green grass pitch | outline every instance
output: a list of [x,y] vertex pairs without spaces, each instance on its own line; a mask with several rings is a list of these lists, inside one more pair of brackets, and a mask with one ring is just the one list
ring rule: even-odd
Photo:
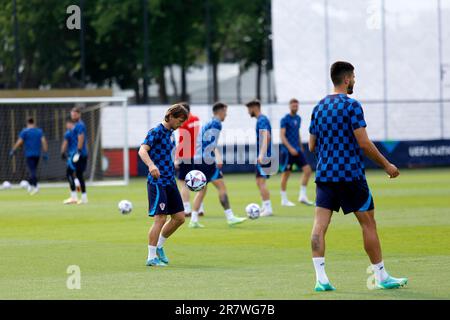
[[[190,230],[185,223],[164,246],[171,261],[170,267],[157,269],[146,267],[147,247],[147,232],[152,220],[147,217],[147,199],[144,179],[136,179],[127,187],[93,187],[88,190],[90,203],[85,206],[63,206],[61,201],[69,195],[66,188],[43,189],[38,195],[30,196],[22,189],[4,190],[0,192],[0,299],[450,299],[450,169],[404,170],[398,179],[390,180],[380,171],[368,171],[368,180],[375,200],[377,221],[387,270],[395,277],[409,277],[408,288],[388,291],[368,290],[366,286],[368,261],[363,249],[360,229],[353,215],[335,214],[327,238],[327,273],[338,291],[330,293],[313,293],[315,277],[311,259],[309,241],[314,209],[301,205],[291,208],[280,207],[279,175],[268,180],[276,216],[257,219],[232,228],[227,226],[215,190],[211,185],[205,204],[206,216],[201,220],[207,228]],[[243,216],[245,205],[251,202],[261,203],[253,175],[230,175],[224,175],[232,207],[236,214]],[[81,290],[69,290],[66,286],[68,265],[79,265],[81,272]],[[135,206],[131,215],[121,215],[116,208],[120,199],[130,199]],[[291,200],[296,200],[300,176],[297,172],[290,179],[288,191]],[[314,200],[314,182],[308,186],[308,196]]]

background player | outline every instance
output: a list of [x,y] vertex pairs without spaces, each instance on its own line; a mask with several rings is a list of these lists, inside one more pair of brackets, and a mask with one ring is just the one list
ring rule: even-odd
[[27,126],[20,132],[19,137],[17,141],[11,150],[9,155],[12,157],[20,146],[24,145],[24,151],[26,162],[29,172],[29,187],[28,192],[32,195],[36,194],[39,191],[38,186],[37,169],[39,161],[41,154],[41,149],[43,152],[43,160],[46,161],[48,160],[48,145],[42,129],[36,127],[33,117],[27,120]]
[[262,200],[262,208],[260,216],[269,216],[273,215],[273,211],[270,198],[270,193],[266,185],[266,180],[270,177],[269,173],[270,169],[271,145],[271,127],[269,119],[261,113],[261,105],[259,100],[252,100],[246,104],[250,116],[257,119],[256,127],[257,147],[256,179],[256,182],[260,192]]
[[385,170],[390,178],[396,178],[399,174],[399,170],[384,157],[369,139],[365,128],[366,124],[362,108],[359,102],[346,95],[352,94],[355,81],[354,68],[350,63],[337,61],[331,67],[331,78],[334,85],[334,93],[321,100],[313,110],[311,118],[309,147],[312,152],[316,151],[318,159],[316,174],[316,203],[315,218],[311,240],[313,262],[316,273],[316,291],[336,290],[330,283],[325,272],[325,236],[333,211],[338,212],[341,207],[345,215],[353,211],[361,226],[365,250],[369,257],[374,271],[377,287],[385,289],[397,288],[406,285],[407,278],[392,278],[386,271],[382,258],[382,253],[374,216],[374,202],[366,180],[362,151],[371,159]]
[[85,182],[84,177],[84,171],[86,170],[88,158],[87,141],[87,136],[86,127],[84,123],[81,119],[81,109],[75,106],[71,111],[71,118],[74,123],[73,133],[76,137],[77,141],[77,149],[76,153],[72,156],[72,162],[75,168],[75,174],[80,183],[81,193],[81,199],[76,203],[81,204],[87,204],[88,201]]
[[[221,156],[217,148],[218,141],[222,127],[222,122],[226,119],[228,106],[222,102],[218,102],[213,105],[213,118],[202,127],[201,135],[197,137],[196,152],[194,157],[195,165],[195,169],[202,171],[206,175],[207,183],[211,182],[217,189],[219,194],[219,199],[224,211],[227,221],[230,226],[244,222],[246,218],[235,217],[230,206],[226,188],[221,170],[223,164]],[[207,186],[204,189],[198,192],[194,200],[194,205],[189,226],[192,228],[202,228],[203,226],[198,221],[198,213],[200,205],[203,200],[207,190]]]
[[290,112],[281,119],[280,128],[281,143],[280,154],[280,171],[282,172],[281,179],[281,202],[282,206],[294,206],[296,205],[288,200],[286,189],[287,189],[287,183],[294,164],[303,171],[298,201],[307,205],[313,205],[313,202],[309,201],[306,194],[307,186],[309,180],[312,172],[310,165],[308,164],[304,155],[304,149],[301,140],[300,130],[301,122],[301,117],[297,114],[299,106],[298,100],[294,98],[290,100],[289,104]]
[[[178,171],[178,178],[181,184],[181,194],[184,206],[184,211],[187,217],[191,216],[190,190],[185,185],[185,177],[188,172],[194,169],[194,162],[193,158],[195,153],[195,147],[197,136],[201,126],[199,118],[190,112],[190,105],[186,102],[180,102],[179,104],[183,105],[189,113],[188,119],[182,125],[179,129],[179,142],[177,147],[175,167]],[[199,215],[203,216],[204,212],[203,203],[202,201],[199,211]]]
[[[147,182],[147,188],[149,207],[149,216],[154,218],[154,222],[148,234],[148,256],[146,266],[165,266],[170,262],[164,252],[163,246],[167,238],[171,236],[185,221],[185,216],[183,202],[176,183],[175,176],[175,170],[173,160],[173,154],[175,147],[175,140],[173,131],[180,127],[188,117],[188,111],[180,104],[175,104],[169,108],[166,112],[164,120],[154,128],[150,129],[146,137],[139,150],[139,155],[143,162],[147,165],[149,170]],[[166,223],[167,215],[171,215],[171,219]]]
[[76,135],[73,129],[74,129],[75,124],[71,118],[66,119],[66,131],[63,142],[61,148],[61,155],[62,159],[67,161],[66,177],[69,183],[70,191],[71,189],[70,197],[63,202],[65,204],[78,204],[78,199],[76,187],[75,176],[76,169],[75,165],[72,160],[77,151],[78,144],[78,140]]

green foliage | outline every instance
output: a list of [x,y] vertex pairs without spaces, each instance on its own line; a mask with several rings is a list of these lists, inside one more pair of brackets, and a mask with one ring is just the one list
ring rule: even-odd
[[[143,0],[84,0],[83,18],[85,39],[86,71],[87,82],[108,86],[115,82],[122,88],[134,88],[139,96],[139,84],[144,76],[143,66],[144,52]],[[37,88],[41,86],[60,87],[82,87],[81,79],[80,48],[80,31],[66,29],[67,6],[74,4],[80,5],[79,1],[61,0],[16,0],[19,31],[19,45],[21,65],[22,88]],[[174,64],[181,66],[184,73],[190,67],[206,61],[206,0],[148,0],[149,50],[149,77],[162,86],[161,79],[166,67]],[[243,1],[237,0],[208,0],[210,5],[212,63],[216,65],[222,61],[242,61],[246,68],[264,59],[266,0]],[[15,86],[15,59],[12,8],[12,0],[0,0],[0,45],[0,87],[11,88]]]

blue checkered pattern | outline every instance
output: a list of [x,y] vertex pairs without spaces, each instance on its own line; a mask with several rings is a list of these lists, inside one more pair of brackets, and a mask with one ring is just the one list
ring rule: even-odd
[[260,114],[258,118],[257,119],[256,127],[257,147],[257,156],[259,156],[260,148],[260,135],[261,131],[268,130],[270,139],[267,151],[267,157],[271,156],[271,129],[271,125],[269,120],[267,116]]
[[200,163],[199,161],[209,164],[215,163],[215,151],[214,151],[217,146],[221,130],[222,130],[222,123],[218,118],[214,117],[202,127],[201,134],[197,135],[196,148],[196,152],[194,157],[195,163]]
[[355,138],[353,131],[361,127],[366,127],[363,110],[360,103],[344,94],[328,95],[318,103],[313,110],[311,118],[311,122],[309,130],[310,134],[315,135],[317,140],[316,147],[316,153],[318,162],[316,169],[316,182],[339,182],[365,180],[365,173],[362,152]]
[[175,138],[173,134],[173,130],[166,129],[162,124],[160,124],[154,128],[150,129],[143,143],[150,147],[149,156],[159,170],[160,172],[160,177],[157,181],[148,173],[148,179],[149,183],[156,184],[164,186],[175,183],[175,170],[173,161],[175,150]]
[[[280,124],[280,128],[285,128],[285,134],[288,141],[291,146],[295,148],[298,152],[301,152],[299,133],[301,122],[301,117],[297,115],[292,116],[291,114],[286,114],[281,120]],[[283,143],[282,146],[282,151],[288,152],[286,151],[288,151],[285,145]]]

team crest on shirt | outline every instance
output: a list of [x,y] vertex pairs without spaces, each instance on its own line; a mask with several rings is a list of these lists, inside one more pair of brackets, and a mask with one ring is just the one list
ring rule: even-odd
[[160,205],[159,205],[161,210],[164,210],[165,206],[165,203],[160,203]]

